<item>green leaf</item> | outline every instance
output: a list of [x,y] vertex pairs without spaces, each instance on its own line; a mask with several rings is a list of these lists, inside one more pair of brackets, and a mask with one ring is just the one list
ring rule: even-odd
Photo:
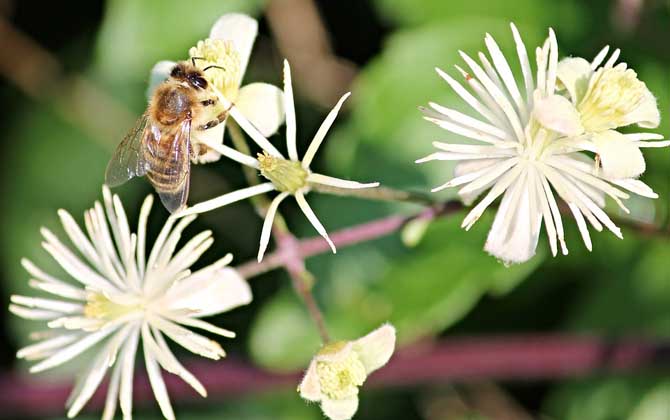
[[159,60],[180,60],[188,57],[188,49],[199,40],[207,37],[211,26],[221,15],[231,12],[238,12],[254,15],[259,12],[265,0],[203,0],[196,3],[173,0],[148,0],[144,1],[126,0],[107,1],[104,21],[100,31],[97,46],[97,67],[106,79],[124,82],[131,80],[143,80],[149,75],[149,69]]
[[[481,251],[490,217],[483,217],[480,229],[463,234],[459,226],[459,216],[449,219],[434,223],[419,246],[410,251],[404,250],[398,255],[382,255],[371,244],[341,251],[328,268],[317,272],[317,293],[324,305],[326,321],[334,339],[354,339],[388,321],[397,328],[399,344],[407,344],[425,336],[436,335],[464,317],[486,293],[497,295],[508,291],[531,273],[543,259],[543,252],[527,264],[506,267]],[[271,369],[293,369],[304,367],[318,348],[318,335],[300,302],[287,290],[263,308],[252,329],[251,352],[257,362]]]
[[[6,297],[12,294],[44,295],[28,287],[29,274],[19,265],[22,257],[28,258],[47,272],[64,279],[70,278],[40,245],[43,240],[39,231],[41,226],[49,227],[66,245],[70,244],[56,215],[59,208],[66,209],[83,226],[83,211],[93,205],[94,201],[101,199],[104,171],[109,155],[108,151],[56,116],[49,107],[36,107],[35,111],[15,120],[15,126],[7,133],[13,140],[13,147],[6,150],[3,171],[20,176],[3,176],[1,188],[9,199],[0,201],[0,210],[3,215],[1,245],[0,261],[5,280],[2,284]],[[8,318],[14,344],[18,346],[29,344],[28,333],[46,328],[43,322],[28,321],[10,314]],[[137,184],[125,187],[123,197],[137,199]],[[64,366],[63,371],[75,372],[84,360],[78,359]],[[133,216],[138,211],[140,201],[126,200],[129,213]]]
[[570,1],[550,2],[541,2],[534,0],[480,1],[459,2],[439,0],[376,0],[377,7],[386,17],[400,24],[407,25],[415,25],[442,21],[446,19],[462,19],[470,17],[498,18],[519,23],[534,23],[540,26],[556,25],[564,22],[576,27],[582,22],[581,8],[579,3]]

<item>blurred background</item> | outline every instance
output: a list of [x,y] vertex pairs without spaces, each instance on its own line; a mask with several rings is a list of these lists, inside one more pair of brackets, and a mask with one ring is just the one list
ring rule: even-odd
[[[436,65],[451,72],[461,49],[471,54],[484,49],[483,36],[491,32],[517,70],[509,21],[516,22],[530,51],[544,40],[549,25],[556,30],[561,54],[592,58],[606,43],[622,49],[622,61],[629,63],[657,96],[662,114],[661,133],[667,134],[670,103],[670,2],[666,0],[467,0],[201,0],[124,0],[52,2],[0,0],[0,142],[0,299],[5,306],[11,293],[27,293],[28,276],[18,263],[24,255],[49,271],[57,268],[40,247],[40,225],[62,234],[55,210],[65,208],[82,221],[83,211],[101,197],[104,169],[112,151],[146,106],[145,92],[149,69],[160,59],[186,59],[188,48],[204,37],[220,14],[236,10],[258,17],[261,27],[245,80],[281,84],[281,59],[286,56],[292,63],[297,101],[299,150],[303,150],[328,110],[344,91],[354,92],[315,162],[317,171],[363,181],[379,181],[391,187],[426,191],[451,177],[451,167],[438,163],[415,166],[414,160],[431,152],[430,141],[448,139],[447,133],[422,120],[416,106],[432,101],[460,109],[462,104],[433,70]],[[481,251],[491,222],[491,211],[468,234],[459,228],[462,212],[434,223],[418,246],[406,247],[399,234],[308,260],[308,267],[316,279],[315,292],[333,336],[344,339],[357,337],[389,320],[398,328],[401,355],[417,361],[403,371],[392,363],[363,389],[358,419],[510,419],[641,420],[670,419],[670,371],[665,343],[670,336],[670,154],[668,149],[646,149],[647,171],[642,178],[662,197],[657,200],[631,198],[632,220],[612,209],[624,226],[623,242],[609,233],[593,234],[594,252],[585,251],[573,220],[565,221],[570,256],[551,258],[543,232],[536,258],[525,264],[507,268]],[[321,419],[318,406],[304,404],[295,391],[298,375],[318,347],[318,335],[284,271],[277,270],[249,280],[255,295],[253,304],[221,316],[213,322],[238,332],[238,338],[223,343],[230,356],[221,362],[197,364],[211,395],[204,401],[175,381],[169,382],[178,419]],[[0,395],[21,395],[0,405],[0,419],[62,418],[69,380],[83,362],[74,360],[55,373],[32,378],[13,355],[36,327],[3,311],[0,317]],[[225,252],[234,252],[236,264],[255,257],[262,222],[247,201],[203,215],[188,232],[212,229],[217,242],[199,263],[209,263]],[[309,201],[329,231],[395,213],[411,214],[420,208],[312,194]],[[193,169],[191,203],[247,185],[238,164],[222,161]],[[152,190],[146,181],[139,178],[118,189],[131,219],[135,222],[142,197]],[[292,231],[300,238],[316,235],[292,201],[281,207]],[[475,344],[487,360],[458,359],[458,347],[449,359],[434,356],[451,343]],[[499,355],[523,362],[525,351],[532,358],[549,354],[549,366],[511,363],[500,371],[486,367]],[[159,411],[145,389],[138,392],[137,419],[159,419]],[[168,214],[156,206],[152,217],[154,235]],[[100,397],[80,417],[99,419]],[[591,341],[608,344],[581,355]],[[617,352],[622,339],[631,344],[629,353]],[[271,140],[284,149],[283,130]]]

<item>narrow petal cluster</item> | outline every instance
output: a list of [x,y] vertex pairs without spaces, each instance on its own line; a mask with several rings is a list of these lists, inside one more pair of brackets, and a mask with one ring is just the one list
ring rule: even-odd
[[[203,71],[211,87],[237,106],[241,113],[266,137],[273,135],[284,121],[284,114],[282,92],[278,87],[265,83],[252,83],[241,87],[242,82],[258,30],[258,22],[245,14],[231,13],[221,16],[211,29],[209,37],[200,41],[188,51],[190,60]],[[222,144],[226,123],[222,123],[205,131],[193,131],[191,138],[192,144]],[[149,98],[157,85],[166,79],[175,62],[169,61],[160,61],[152,69],[148,94]],[[204,163],[218,160],[222,155],[210,146],[207,153],[195,157],[197,163]],[[211,109],[213,119],[226,110],[225,106],[219,103]]]
[[310,166],[316,154],[345,100],[349,97],[350,93],[344,95],[329,113],[316,133],[302,159],[298,156],[296,142],[296,123],[290,67],[286,60],[284,66],[284,107],[286,114],[286,132],[288,159],[283,156],[241,112],[222,95],[219,96],[220,101],[230,107],[230,114],[245,132],[263,149],[263,153],[254,158],[235,151],[222,145],[207,144],[230,158],[259,170],[261,175],[269,181],[261,184],[239,190],[199,203],[180,212],[179,216],[191,215],[208,211],[248,198],[275,190],[279,192],[267,210],[262,230],[258,258],[261,261],[269,242],[273,221],[278,207],[288,196],[293,196],[301,210],[320,235],[328,242],[333,252],[336,250],[325,229],[307,202],[305,196],[316,184],[338,188],[355,189],[378,187],[379,183],[362,183],[332,177],[312,172]]
[[41,231],[44,238],[43,247],[67,273],[67,279],[48,274],[26,259],[21,262],[31,276],[30,285],[49,297],[11,296],[10,311],[23,318],[46,324],[48,331],[37,334],[39,341],[18,351],[16,357],[37,362],[31,367],[30,372],[41,372],[65,363],[96,346],[96,354],[91,364],[80,376],[68,400],[68,417],[75,417],[88,401],[110,370],[109,387],[102,419],[113,419],[118,403],[125,418],[131,418],[134,368],[137,351],[141,343],[146,368],[152,389],[165,419],[175,419],[160,368],[179,376],[200,394],[206,397],[206,389],[176,358],[168,346],[166,337],[193,353],[215,360],[226,355],[218,343],[190,329],[195,328],[232,339],[235,333],[215,326],[199,318],[220,313],[250,302],[252,297],[248,283],[234,270],[225,266],[233,259],[228,255],[212,264],[193,272],[189,269],[212,244],[211,232],[204,231],[176,250],[184,229],[193,221],[194,217],[177,220],[171,216],[160,232],[146,259],[145,249],[147,222],[153,200],[149,195],[141,208],[137,233],[131,233],[126,215],[118,196],[112,196],[108,188],[103,186],[104,204],[97,203],[85,213],[85,234],[67,211],[59,210],[60,220],[75,250],[70,249],[45,227]]
[[394,327],[390,325],[384,325],[365,336],[354,341],[341,341],[325,345],[312,360],[302,381],[298,388],[301,397],[309,401],[319,402],[325,415],[332,420],[346,420],[352,418],[358,408],[358,399],[359,387],[363,385],[368,375],[386,364],[394,351],[396,336]]
[[647,142],[664,138],[654,133],[622,134],[611,129],[634,123],[646,128],[658,126],[659,114],[655,100],[646,87],[625,64],[614,65],[618,55],[618,49],[603,67],[599,68],[607,53],[607,48],[591,63],[579,58],[567,58],[559,63],[557,41],[553,30],[549,30],[549,37],[535,52],[536,72],[532,71],[526,48],[515,26],[511,25],[523,81],[521,88],[517,83],[508,62],[494,39],[488,34],[484,40],[491,59],[483,53],[478,53],[479,63],[465,53],[459,52],[470,70],[456,66],[467,87],[438,68],[438,73],[478,116],[474,117],[433,103],[423,111],[426,119],[454,134],[474,140],[474,144],[432,143],[439,151],[416,162],[438,160],[457,161],[454,179],[432,191],[458,186],[460,195],[467,205],[486,193],[465,218],[462,225],[466,230],[471,228],[489,205],[503,196],[485,246],[485,250],[506,263],[524,262],[535,254],[541,227],[543,222],[553,255],[557,255],[559,244],[563,254],[567,254],[563,225],[556,194],[564,201],[575,219],[587,249],[592,247],[587,222],[599,232],[605,227],[621,238],[621,232],[604,211],[605,197],[609,197],[628,213],[622,201],[630,197],[626,190],[646,197],[658,198],[651,188],[636,178],[644,171],[644,159],[638,148],[668,146],[668,141]]

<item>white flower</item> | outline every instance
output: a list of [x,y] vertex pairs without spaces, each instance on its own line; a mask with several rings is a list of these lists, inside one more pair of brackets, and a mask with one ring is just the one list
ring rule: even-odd
[[582,149],[597,153],[605,177],[619,179],[637,177],[645,171],[646,167],[640,147],[662,147],[670,145],[670,142],[647,142],[638,140],[658,140],[664,137],[649,133],[639,133],[637,137],[625,136],[613,130],[633,124],[646,128],[656,128],[660,121],[660,114],[655,98],[643,82],[637,78],[637,74],[624,63],[615,64],[621,51],[616,50],[602,67],[601,65],[610,50],[606,46],[591,63],[582,58],[572,57],[561,60],[558,64],[557,70],[558,86],[565,91],[570,100],[560,97],[563,101],[560,105],[546,102],[537,105],[536,114],[538,121],[547,127],[569,136],[582,136]]
[[325,345],[312,360],[301,383],[298,388],[301,397],[309,401],[320,402],[324,414],[332,420],[348,420],[357,412],[359,387],[363,384],[369,374],[386,364],[394,351],[396,337],[395,328],[390,325],[385,325],[354,341],[338,342]]
[[[230,114],[247,134],[259,145],[263,148],[263,154],[259,154],[257,159],[214,144],[207,144],[213,148],[217,148],[223,154],[244,164],[259,170],[262,176],[271,181],[229,193],[182,210],[177,215],[182,216],[206,212],[247,198],[274,190],[279,192],[267,210],[262,231],[258,256],[258,261],[262,260],[265,251],[269,242],[274,217],[280,203],[289,196],[295,197],[299,207],[317,231],[329,244],[334,253],[336,250],[325,229],[318,219],[305,199],[305,195],[317,184],[339,188],[356,189],[377,187],[379,183],[364,184],[353,181],[340,179],[312,172],[310,168],[311,163],[345,100],[349,97],[350,93],[344,94],[327,116],[313,138],[302,160],[299,159],[296,146],[296,122],[289,63],[284,61],[284,108],[286,112],[286,134],[289,159],[285,158],[241,113],[235,105],[230,108]],[[225,97],[219,96],[220,101],[227,105]]]
[[213,243],[210,231],[199,233],[175,253],[183,231],[195,217],[184,218],[175,225],[176,219],[171,216],[160,232],[146,261],[145,254],[147,223],[153,199],[149,195],[141,208],[137,233],[131,234],[126,215],[118,196],[112,196],[108,188],[103,186],[104,206],[99,203],[85,213],[86,235],[68,212],[60,209],[59,214],[64,228],[77,252],[71,251],[51,232],[44,227],[41,232],[44,237],[43,247],[74,281],[67,281],[46,273],[25,258],[22,263],[31,276],[30,286],[53,296],[49,298],[13,295],[9,310],[20,317],[47,323],[46,339],[18,350],[17,357],[38,362],[30,368],[30,372],[40,372],[65,363],[97,344],[101,346],[92,364],[80,377],[68,400],[68,417],[77,416],[111,368],[109,389],[102,419],[113,419],[118,399],[124,418],[131,418],[133,374],[138,344],[141,339],[147,373],[156,398],[166,419],[175,418],[159,367],[182,378],[200,394],[206,397],[206,391],[201,383],[179,363],[167,345],[164,335],[188,350],[204,357],[216,360],[226,355],[218,343],[187,328],[196,328],[227,337],[234,337],[234,333],[201,320],[202,317],[220,313],[250,302],[252,297],[248,284],[233,269],[225,267],[233,257],[229,255],[208,266],[193,272],[189,268]]
[[[244,14],[230,13],[219,18],[212,28],[208,38],[199,42],[188,51],[196,66],[202,69],[213,66],[204,73],[211,86],[236,105],[242,114],[266,137],[275,133],[284,120],[284,114],[281,90],[273,85],[265,83],[251,83],[240,88],[258,30],[258,24],[256,20]],[[192,144],[207,143],[219,144],[223,142],[225,122],[207,130],[193,132],[191,138]],[[160,61],[152,69],[148,94],[150,98],[157,85],[166,79],[175,63],[171,61]],[[202,163],[215,161],[220,158],[220,153],[210,147],[206,153],[197,157],[195,161]],[[226,107],[219,104],[212,111],[213,117],[224,111]]]
[[[456,177],[433,191],[460,185],[459,194],[468,205],[484,192],[489,191],[464,219],[462,226],[469,230],[490,204],[503,195],[485,246],[486,251],[507,263],[525,262],[534,255],[543,221],[548,236],[552,254],[557,255],[557,238],[563,253],[567,253],[561,216],[554,192],[566,202],[576,221],[586,247],[590,250],[592,246],[585,219],[599,232],[605,226],[621,239],[621,232],[603,210],[606,195],[627,211],[621,201],[630,197],[624,189],[651,198],[658,197],[643,181],[628,178],[611,180],[602,175],[591,157],[582,152],[592,150],[591,143],[579,135],[583,130],[583,121],[574,119],[579,113],[567,98],[557,95],[558,47],[554,32],[550,29],[548,38],[541,48],[536,49],[537,74],[534,78],[525,46],[515,26],[511,25],[523,78],[523,93],[517,85],[510,66],[492,37],[488,34],[485,41],[492,63],[482,52],[478,55],[481,65],[464,53],[460,53],[473,73],[457,68],[469,86],[470,91],[441,70],[437,70],[452,88],[481,118],[475,118],[455,110],[431,103],[432,110],[425,110],[426,119],[453,133],[484,144],[455,144],[439,142],[432,143],[441,150],[417,161],[444,160],[460,161],[455,170]],[[648,144],[640,140],[659,139],[655,133],[619,135],[640,146]],[[587,89],[576,83],[574,89]]]

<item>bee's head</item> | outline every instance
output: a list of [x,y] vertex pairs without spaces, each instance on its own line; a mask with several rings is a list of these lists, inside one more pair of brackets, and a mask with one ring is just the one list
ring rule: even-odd
[[208,84],[201,71],[197,67],[190,65],[186,63],[179,63],[175,65],[171,71],[170,76],[175,79],[186,82],[194,88],[199,89],[207,89]]

